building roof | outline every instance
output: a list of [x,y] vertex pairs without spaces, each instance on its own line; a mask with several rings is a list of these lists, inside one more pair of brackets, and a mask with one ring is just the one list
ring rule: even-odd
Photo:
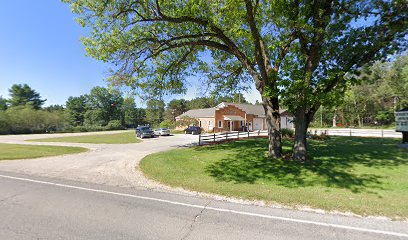
[[[258,115],[260,117],[265,117],[265,111],[262,105],[246,104],[240,104],[234,103],[222,102],[216,107],[217,109],[222,108],[229,105],[232,105],[244,111],[248,114]],[[284,109],[280,109],[279,111],[281,114],[285,112],[287,112],[288,111]]]
[[[231,103],[225,102],[220,103],[220,104],[213,108],[195,109],[190,110],[180,115],[178,118],[182,117],[187,116],[194,118],[205,117],[215,117],[215,111],[230,105],[234,106],[242,110],[248,114],[251,114],[256,115],[260,117],[265,117],[265,113],[264,109],[262,105],[244,104]],[[280,109],[280,113],[282,113],[286,112],[286,110]]]
[[178,116],[178,118],[186,116],[194,118],[203,117],[215,117],[215,108],[204,108],[202,109],[195,109],[189,110],[186,112]]

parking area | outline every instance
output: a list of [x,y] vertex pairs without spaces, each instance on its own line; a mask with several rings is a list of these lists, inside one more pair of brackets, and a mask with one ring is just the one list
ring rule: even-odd
[[44,138],[87,135],[94,134],[105,134],[107,138],[112,133],[117,133],[121,131],[116,131],[112,132],[84,133],[50,134],[16,135],[6,135],[0,136],[0,143],[28,144],[41,145],[74,146],[80,146],[90,149],[90,151],[79,154],[50,157],[28,160],[15,160],[9,161],[5,160],[0,162],[0,171],[7,172],[21,173],[39,176],[49,177],[115,186],[156,188],[160,186],[146,179],[138,169],[138,162],[147,155],[153,153],[168,150],[174,148],[189,146],[198,142],[198,136],[180,134],[169,136],[164,136],[153,138],[146,138],[142,142],[133,144],[98,144],[76,143],[52,142],[28,142],[25,140]]

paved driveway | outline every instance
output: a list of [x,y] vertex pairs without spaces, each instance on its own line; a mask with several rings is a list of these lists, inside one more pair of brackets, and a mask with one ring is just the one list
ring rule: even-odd
[[96,144],[74,143],[64,143],[28,142],[24,140],[52,137],[98,134],[105,134],[108,138],[110,133],[118,133],[116,132],[84,133],[23,135],[6,135],[0,136],[0,143],[11,143],[24,144],[70,146],[77,146],[89,148],[89,152],[78,154],[50,157],[38,159],[24,160],[0,161],[0,171],[28,174],[38,176],[48,177],[115,186],[128,187],[139,187],[156,188],[160,186],[146,179],[137,168],[139,161],[148,154],[190,145],[198,140],[198,136],[186,135],[178,135],[162,137],[151,139],[144,139],[142,142],[133,144]]

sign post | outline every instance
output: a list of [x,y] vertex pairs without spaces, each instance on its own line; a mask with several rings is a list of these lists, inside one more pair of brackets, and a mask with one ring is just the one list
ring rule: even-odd
[[395,112],[396,124],[396,130],[397,132],[401,132],[403,135],[402,143],[404,144],[407,143],[408,145],[408,108]]

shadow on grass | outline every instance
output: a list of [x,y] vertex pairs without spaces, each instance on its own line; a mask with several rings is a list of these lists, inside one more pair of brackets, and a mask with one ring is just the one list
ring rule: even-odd
[[[224,158],[208,166],[205,172],[220,181],[239,183],[255,183],[259,181],[271,181],[275,184],[291,188],[322,185],[323,186],[349,189],[353,192],[371,192],[375,189],[382,189],[381,180],[384,176],[376,174],[381,172],[380,168],[389,167],[395,167],[401,165],[408,164],[408,152],[397,148],[395,140],[335,137],[325,142],[310,141],[310,154],[314,157],[313,161],[302,163],[289,160],[282,160],[270,159],[266,158],[267,143],[266,139],[254,139],[207,147],[197,148],[197,151],[205,151],[220,150],[228,153]],[[377,168],[376,172],[365,169],[356,170],[356,166],[363,167]],[[284,145],[291,146],[291,142],[285,142]]]

